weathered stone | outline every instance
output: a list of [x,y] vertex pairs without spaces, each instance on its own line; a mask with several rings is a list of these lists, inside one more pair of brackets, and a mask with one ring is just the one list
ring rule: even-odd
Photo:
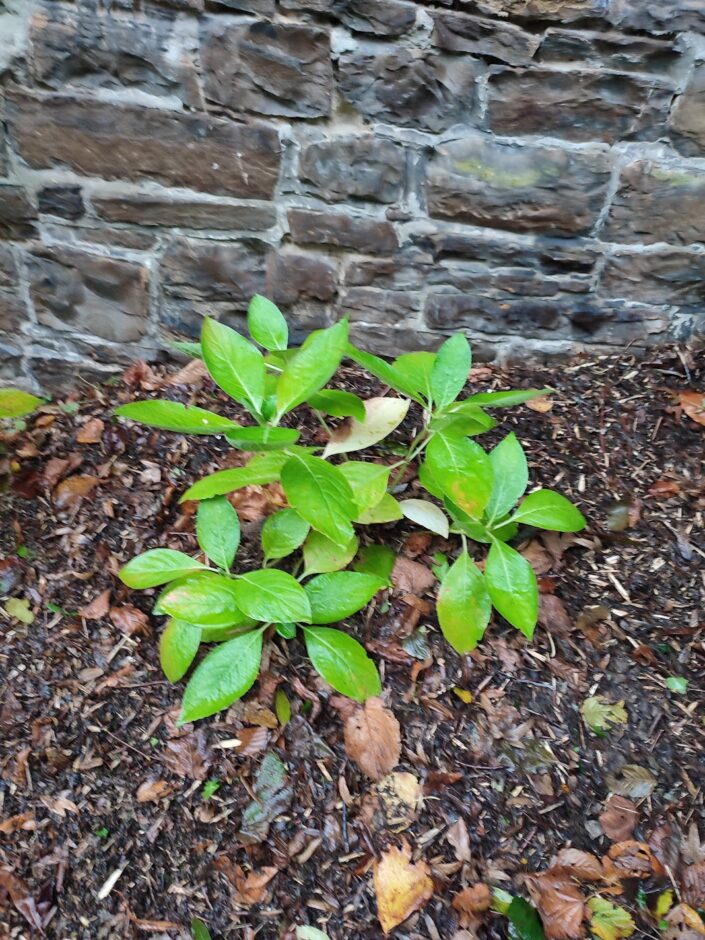
[[334,299],[337,293],[337,268],[329,259],[317,255],[289,252],[278,252],[270,256],[267,269],[268,296],[277,304],[287,307],[302,301],[311,301],[328,302]]
[[354,287],[345,291],[342,297],[340,306],[350,318],[351,322],[364,322],[376,325],[407,326],[417,318],[422,305],[422,294],[405,291],[395,291],[364,287]]
[[324,14],[334,18],[345,24],[351,31],[374,35],[378,37],[399,37],[415,25],[416,11],[414,4],[400,0],[281,0],[281,6],[284,11],[297,13],[302,12]]
[[436,45],[445,51],[466,53],[498,59],[510,65],[525,65],[530,62],[539,46],[540,38],[524,30],[513,24],[454,12],[439,12],[434,15],[434,30],[433,39]]
[[591,68],[627,72],[633,71],[648,72],[658,75],[668,75],[679,62],[681,55],[673,41],[613,32],[580,31],[555,28],[549,28],[544,35],[536,59],[543,64],[567,64],[574,66],[577,62]]
[[27,317],[26,307],[20,296],[18,267],[12,249],[8,246],[0,244],[0,332],[12,332],[20,329]]
[[232,23],[216,17],[207,17],[202,24],[202,62],[206,97],[211,101],[235,111],[249,111],[261,114],[306,118],[324,117],[330,113],[333,87],[333,77],[328,33],[316,27],[263,21],[248,24]]
[[91,201],[96,212],[100,217],[112,222],[134,223],[138,225],[222,230],[263,231],[276,224],[276,210],[272,203],[256,205],[229,203],[143,192],[128,195],[93,196]]
[[443,131],[454,124],[470,120],[476,99],[475,84],[480,66],[468,57],[447,56],[431,52],[415,51],[399,46],[379,53],[378,47],[360,49],[342,54],[339,59],[338,80],[341,94],[367,119],[414,127],[433,132]]
[[[22,350],[21,346],[0,335],[0,379],[4,380],[15,380],[21,376],[22,370]],[[2,316],[2,295],[0,292],[0,320]],[[13,381],[12,384],[17,386],[17,382]]]
[[368,135],[339,137],[310,144],[303,149],[300,158],[300,177],[306,182],[312,184],[312,191],[329,201],[343,201],[352,197],[390,204],[400,199],[404,186],[405,156],[403,148],[393,142]]
[[679,150],[683,153],[690,156],[705,156],[705,62],[694,71],[687,89],[676,99],[671,120],[672,135]]
[[36,248],[28,255],[26,264],[30,287],[30,294],[40,323],[58,331],[84,333],[116,342],[131,342],[139,340],[147,332],[149,309],[149,275],[146,267],[139,263],[89,253],[80,249],[63,247]]
[[628,165],[621,173],[619,188],[614,198],[602,237],[609,241],[651,244],[657,242],[676,244],[705,243],[705,170],[681,161],[660,162],[648,160],[636,160]]
[[0,183],[0,238],[12,238],[19,239],[29,237],[34,233],[34,223],[37,217],[37,212],[32,204],[24,187],[6,183]]
[[705,253],[674,248],[647,252],[616,254],[608,258],[600,278],[599,291],[605,297],[636,301],[648,304],[702,308],[705,301]]
[[361,348],[371,351],[378,355],[387,356],[393,358],[405,352],[428,350],[433,351],[437,349],[445,337],[437,334],[425,332],[420,322],[418,328],[410,329],[408,324],[399,324],[396,328],[387,324],[380,326],[370,323],[355,321],[350,323],[350,340]]
[[37,97],[14,89],[8,96],[8,115],[12,138],[21,157],[33,168],[49,168],[65,165],[83,174],[102,176],[109,179],[152,179],[167,185],[182,186],[213,193],[262,198],[271,198],[278,177],[280,150],[277,130],[260,122],[241,126],[228,121],[184,113],[118,105],[57,95]]
[[79,226],[49,221],[43,221],[42,231],[51,239],[66,244],[77,245],[83,248],[87,246],[91,249],[98,245],[122,248],[138,251],[148,251],[155,247],[157,236],[154,232],[131,228],[110,226],[83,220]]
[[[547,20],[560,23],[570,23],[580,21],[596,21],[630,29],[666,33],[687,30],[702,31],[705,26],[705,12],[701,0],[465,0],[470,10],[494,15]],[[435,4],[435,0],[427,1]]]
[[480,134],[471,133],[463,138],[438,147],[428,167],[427,196],[430,215],[494,228],[556,236],[587,234],[595,224],[605,199],[610,176],[611,158],[605,151],[577,152],[556,147],[502,143]]
[[496,133],[516,135],[527,134],[549,135],[576,141],[603,141],[611,143],[632,139],[654,140],[664,132],[670,104],[674,94],[673,88],[652,80],[628,75],[608,74],[598,71],[553,71],[538,69],[523,71],[504,69],[489,76],[488,127]]
[[233,10],[238,12],[260,14],[271,16],[276,12],[275,0],[211,0],[211,6],[221,9]]
[[432,265],[432,259],[428,253],[419,249],[411,248],[387,258],[353,258],[346,266],[343,277],[343,283],[349,287],[375,287],[390,291],[417,291],[423,288]]
[[287,213],[292,238],[295,243],[303,245],[309,244],[330,246],[372,253],[393,251],[398,246],[397,238],[393,225],[387,221],[370,217],[354,216],[336,212],[326,212],[302,209],[292,209]]
[[[32,19],[30,31],[31,50],[30,67],[34,80],[53,89],[77,87],[83,89],[125,87],[156,95],[175,95],[187,105],[197,108],[203,105],[194,58],[197,51],[197,35],[192,25],[165,12],[161,15],[120,17],[114,11],[95,9],[95,4],[82,1],[74,9],[46,1]],[[174,48],[178,44],[179,54],[174,56]]]
[[76,220],[84,214],[84,205],[80,186],[62,185],[44,187],[38,193],[38,204],[40,213],[48,214],[70,220]]

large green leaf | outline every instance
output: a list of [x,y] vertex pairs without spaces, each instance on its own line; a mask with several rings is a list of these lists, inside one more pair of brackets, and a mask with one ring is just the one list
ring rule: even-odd
[[418,402],[423,404],[423,400],[415,388],[415,383],[409,382],[405,376],[384,360],[374,355],[360,349],[349,343],[346,349],[346,355],[384,383]]
[[246,693],[254,683],[259,671],[262,649],[262,629],[257,629],[219,645],[208,654],[195,670],[186,688],[178,724],[182,724],[207,717],[227,707]]
[[375,506],[382,500],[387,490],[390,473],[390,467],[377,463],[349,460],[342,464],[338,468],[350,485],[359,513],[363,513]]
[[230,444],[239,449],[247,451],[274,451],[284,449],[296,443],[300,436],[300,432],[296,429],[272,427],[268,425],[260,427],[242,427],[225,433],[226,438]]
[[574,532],[582,530],[587,524],[585,518],[578,508],[562,495],[550,489],[540,489],[528,495],[522,502],[512,517],[513,521],[549,530],[564,532]]
[[310,622],[316,624],[326,624],[340,621],[362,609],[386,583],[376,575],[354,571],[339,571],[317,575],[303,586],[310,602],[311,612]]
[[31,394],[19,389],[9,388],[4,388],[0,390],[0,419],[7,418],[15,418],[24,416],[35,410],[44,400]]
[[312,527],[340,546],[348,545],[354,534],[351,520],[357,515],[357,508],[350,485],[340,470],[320,458],[307,455],[295,454],[281,469],[281,482],[289,503]]
[[247,324],[251,337],[261,346],[270,351],[283,351],[287,349],[288,339],[288,327],[285,319],[276,305],[261,295],[255,295],[250,302],[247,313]]
[[485,566],[485,581],[494,607],[504,618],[530,639],[533,637],[538,615],[538,587],[534,570],[528,561],[511,547],[499,541],[494,541],[490,549]]
[[464,550],[445,575],[438,593],[437,612],[439,623],[445,637],[457,652],[466,653],[476,648],[483,636],[491,615],[491,601],[482,574],[466,551]]
[[343,320],[328,328],[311,334],[294,357],[287,362],[277,384],[277,414],[281,416],[309,398],[314,393],[321,389],[330,379],[338,368],[347,344],[348,328],[348,320]]
[[389,493],[385,493],[381,501],[356,517],[355,521],[361,524],[380,524],[397,521],[403,518],[403,513],[399,502]]
[[341,631],[323,627],[305,627],[303,631],[308,654],[315,669],[335,690],[357,701],[362,702],[371,697],[379,695],[381,691],[381,683],[376,667],[359,642]]
[[259,350],[234,330],[210,318],[206,317],[203,321],[201,332],[201,342],[203,357],[209,372],[216,383],[232,398],[258,414],[264,398],[265,366],[263,357]]
[[293,509],[283,509],[273,514],[266,519],[262,528],[261,539],[266,560],[272,560],[286,557],[302,545],[310,530],[310,525]]
[[452,406],[440,414],[433,417],[429,426],[430,430],[437,431],[456,436],[474,436],[493,429],[497,424],[496,420],[476,406],[467,406],[467,403],[463,402]]
[[222,416],[198,407],[185,407],[182,403],[166,400],[146,400],[129,403],[114,410],[116,415],[134,420],[155,428],[182,433],[200,434],[205,435],[220,434],[238,427],[236,423]]
[[472,362],[471,349],[465,336],[461,333],[456,333],[442,344],[437,353],[431,376],[431,390],[434,405],[438,408],[444,408],[455,400],[463,389],[468,378]]
[[203,627],[229,627],[241,624],[247,619],[239,607],[235,593],[235,582],[224,576],[210,572],[203,572],[199,574],[187,576],[166,589],[158,599],[159,611],[181,620]]
[[188,574],[203,570],[206,566],[182,552],[163,548],[149,550],[135,557],[120,570],[119,577],[128,587],[135,589],[142,589],[149,588],[167,583]]
[[524,451],[515,434],[511,432],[490,452],[490,460],[493,468],[494,478],[491,496],[486,508],[487,517],[491,521],[501,518],[513,507],[525,491],[528,484],[528,466]]
[[322,389],[308,398],[308,404],[316,410],[335,417],[353,417],[360,421],[365,421],[365,409],[363,400],[356,395],[342,390],[328,389]]
[[201,502],[198,508],[196,526],[196,532],[199,545],[206,555],[221,569],[230,569],[240,542],[240,524],[237,512],[224,496],[218,496]]
[[507,914],[517,940],[545,940],[545,934],[537,911],[522,898],[514,897],[510,903]]
[[311,610],[308,596],[297,580],[287,573],[276,569],[261,569],[239,576],[235,584],[235,592],[238,604],[244,614],[256,620],[274,622],[309,622],[311,618]]
[[203,358],[202,350],[200,342],[184,341],[176,340],[169,343],[170,347],[192,358],[202,360]]
[[306,575],[336,571],[346,567],[356,554],[359,543],[358,537],[354,535],[347,545],[341,547],[317,531],[312,530],[307,537],[303,547],[303,551]]
[[493,481],[492,465],[486,452],[475,442],[466,438],[439,433],[432,438],[426,449],[425,463],[434,482],[438,484],[449,498],[471,517],[479,518],[487,505],[491,496]]
[[375,575],[387,586],[391,585],[391,576],[397,557],[395,552],[391,547],[384,545],[372,544],[364,547],[360,550],[359,555],[354,564],[354,570],[361,572]]
[[279,452],[273,452],[253,457],[245,466],[218,471],[193,484],[181,497],[180,502],[191,500],[208,499],[218,495],[223,495],[249,485],[264,485],[278,480],[283,466],[290,459],[290,455]]
[[159,651],[161,667],[167,679],[173,683],[178,682],[186,673],[190,667],[198,651],[201,640],[201,628],[187,622],[174,619],[170,619],[160,638]]
[[403,354],[395,359],[392,364],[392,368],[403,377],[405,382],[427,401],[431,398],[431,377],[436,357],[435,353],[424,351]]
[[406,399],[387,397],[374,397],[365,401],[365,420],[360,422],[353,418],[346,424],[336,430],[327,444],[322,456],[326,458],[333,455],[352,452],[368,448],[386,438],[406,417],[410,402]]
[[553,390],[549,388],[541,389],[521,389],[504,391],[477,393],[465,400],[469,403],[485,407],[508,407],[523,403],[538,397],[542,397],[553,393]]

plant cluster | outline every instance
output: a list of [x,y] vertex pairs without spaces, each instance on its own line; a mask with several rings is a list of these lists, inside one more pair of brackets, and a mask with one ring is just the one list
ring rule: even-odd
[[[471,349],[462,333],[448,338],[437,352],[404,353],[391,364],[350,344],[346,319],[310,335],[300,348],[289,348],[287,323],[278,308],[264,297],[255,296],[246,316],[251,341],[217,320],[204,319],[199,344],[181,344],[185,350],[202,358],[214,382],[251,415],[253,423],[245,426],[211,411],[166,400],[142,400],[117,408],[117,414],[166,431],[223,436],[235,448],[254,454],[245,465],[215,472],[188,488],[181,500],[198,500],[196,535],[205,560],[170,549],[152,549],[131,560],[119,574],[126,585],[139,589],[162,587],[154,611],[170,618],[160,641],[161,664],[169,681],[178,682],[190,669],[201,643],[216,644],[195,669],[186,687],[180,721],[201,719],[229,706],[252,686],[258,675],[264,638],[275,634],[288,641],[300,631],[313,666],[334,689],[360,702],[381,692],[378,671],[359,641],[335,626],[363,609],[389,582],[395,554],[388,546],[369,544],[361,549],[356,529],[406,518],[440,536],[459,535],[462,550],[443,576],[437,603],[438,622],[447,641],[461,654],[474,649],[486,631],[493,609],[530,639],[539,614],[537,581],[529,562],[509,544],[523,525],[570,533],[584,527],[585,519],[574,505],[554,490],[540,488],[524,496],[528,483],[527,459],[513,432],[488,453],[473,438],[497,425],[485,409],[511,406],[547,393],[548,389],[477,393],[459,401],[471,368]],[[241,535],[238,514],[226,495],[244,486],[280,482],[289,506],[267,518],[261,530],[263,565],[255,571],[232,571]],[[347,391],[327,387],[345,356],[353,360],[396,393],[364,400]],[[359,459],[360,452],[375,447],[402,423],[413,401],[421,408],[420,428],[400,458]],[[306,403],[330,432],[324,449],[298,445],[299,431],[281,424],[284,417]],[[412,462],[417,463],[419,483],[433,499],[397,499],[403,475]],[[468,541],[489,546],[482,570],[468,552]],[[331,417],[346,420],[333,431],[326,422]]]

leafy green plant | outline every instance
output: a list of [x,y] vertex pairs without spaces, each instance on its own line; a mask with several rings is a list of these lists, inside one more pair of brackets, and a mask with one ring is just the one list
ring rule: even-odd
[[11,419],[20,418],[29,414],[37,408],[44,400],[24,391],[12,388],[0,388],[0,419]]
[[[257,678],[264,642],[276,636],[285,641],[301,634],[313,666],[335,690],[360,702],[381,692],[377,668],[357,639],[334,626],[362,610],[389,583],[395,555],[387,545],[367,545],[360,551],[358,528],[406,519],[444,537],[458,534],[462,549],[453,563],[434,568],[441,579],[437,609],[439,624],[448,642],[461,654],[472,650],[481,641],[493,609],[530,639],[537,621],[538,592],[535,574],[526,559],[510,545],[522,525],[572,533],[585,526],[581,512],[557,492],[545,488],[528,493],[528,461],[514,433],[507,436],[488,454],[473,438],[497,425],[486,409],[511,406],[548,393],[548,389],[477,393],[459,401],[471,367],[471,349],[462,333],[450,337],[437,351],[401,355],[391,364],[350,344],[346,319],[310,335],[300,348],[289,349],[287,323],[275,304],[257,295],[248,309],[249,340],[220,322],[204,320],[199,344],[189,344],[188,352],[202,357],[214,382],[252,416],[247,427],[211,411],[166,400],[137,401],[117,408],[117,414],[166,431],[223,436],[234,447],[253,454],[245,465],[215,472],[190,486],[181,499],[198,501],[196,535],[205,560],[169,549],[152,549],[133,559],[120,571],[123,582],[134,589],[163,588],[153,609],[169,618],[160,643],[161,664],[169,681],[178,682],[189,670],[202,643],[216,644],[195,669],[186,687],[180,719],[184,723],[211,715],[244,695]],[[270,516],[261,528],[263,567],[249,571],[233,570],[240,539],[240,519],[226,496],[244,486],[280,482],[289,506]],[[396,393],[364,400],[349,392],[327,387],[344,357],[349,357]],[[304,403],[313,410],[330,437],[323,450],[298,445],[299,430],[281,424],[283,418]],[[402,453],[384,440],[402,424],[412,403],[418,407],[417,432]],[[417,465],[419,485],[433,498],[396,499],[409,466]],[[470,554],[468,542],[489,547],[482,571]],[[350,459],[350,454],[377,447],[377,459]],[[328,424],[330,417],[347,419],[333,431]]]

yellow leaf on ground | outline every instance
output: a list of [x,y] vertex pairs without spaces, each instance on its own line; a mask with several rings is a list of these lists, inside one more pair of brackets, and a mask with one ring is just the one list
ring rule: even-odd
[[406,920],[411,914],[420,909],[430,900],[433,894],[433,884],[427,863],[422,860],[415,863],[411,861],[411,848],[405,841],[400,849],[393,846],[388,849],[374,867],[374,885],[378,910],[378,917],[385,934]]
[[636,926],[630,914],[623,908],[616,906],[600,897],[590,898],[587,906],[591,913],[590,928],[593,934],[602,940],[620,940],[631,936],[636,931]]

